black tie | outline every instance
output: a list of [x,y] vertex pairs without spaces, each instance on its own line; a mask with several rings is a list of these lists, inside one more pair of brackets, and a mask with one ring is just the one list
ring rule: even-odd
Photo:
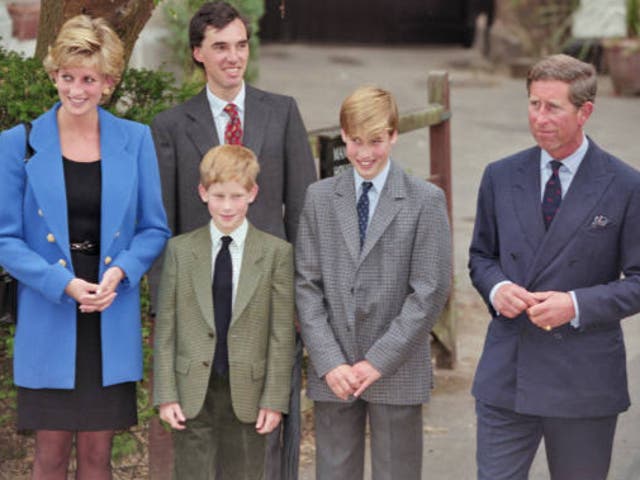
[[373,186],[372,182],[364,181],[366,182],[362,182],[362,192],[359,199],[357,203],[357,209],[360,241],[361,250],[365,240],[369,214],[369,202],[368,193],[372,186]]
[[559,170],[562,164],[559,161],[553,160],[551,162],[552,174],[546,184],[543,196],[542,207],[543,219],[547,230],[560,206],[562,198],[562,190],[559,175]]
[[232,263],[229,248],[232,238],[228,236],[224,236],[220,238],[222,244],[215,260],[213,284],[212,287],[215,324],[217,335],[216,347],[214,357],[214,368],[216,373],[220,375],[226,375],[229,367],[228,358],[228,354],[227,335],[231,319],[232,305]]

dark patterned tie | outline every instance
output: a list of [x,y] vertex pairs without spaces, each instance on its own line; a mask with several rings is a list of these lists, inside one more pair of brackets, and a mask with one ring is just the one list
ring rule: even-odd
[[212,288],[214,313],[214,317],[217,336],[216,347],[214,357],[214,371],[220,375],[226,375],[229,367],[228,356],[227,334],[231,319],[232,305],[232,265],[231,256],[229,250],[229,245],[232,240],[230,236],[223,236],[221,239],[222,244],[215,260],[214,273]]
[[372,182],[364,181],[366,182],[362,182],[362,192],[359,199],[357,203],[357,208],[358,220],[360,239],[360,248],[362,249],[365,239],[368,221],[369,213],[369,200],[368,193],[372,186],[373,186]]
[[224,110],[230,117],[225,129],[225,139],[224,137],[225,144],[237,145],[241,145],[243,133],[239,114],[236,105],[231,102],[224,107]]
[[559,170],[562,164],[561,162],[554,160],[550,162],[552,170],[552,174],[545,186],[542,204],[543,219],[547,230],[560,206],[562,199],[562,189],[559,174]]

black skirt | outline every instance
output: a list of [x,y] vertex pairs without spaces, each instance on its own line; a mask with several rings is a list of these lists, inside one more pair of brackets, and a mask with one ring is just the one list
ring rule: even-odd
[[[114,430],[125,429],[137,423],[136,382],[129,382],[106,387],[102,387],[101,338],[100,327],[101,317],[100,313],[83,313],[77,310],[77,335],[75,388],[71,390],[55,389],[31,389],[22,387],[18,387],[18,414],[17,429],[22,430],[60,430],[83,431]],[[99,256],[73,252],[72,256],[76,275],[89,281],[97,281]]]

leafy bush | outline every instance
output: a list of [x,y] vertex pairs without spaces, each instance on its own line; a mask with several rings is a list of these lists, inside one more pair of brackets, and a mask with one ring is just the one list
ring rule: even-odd
[[57,101],[57,91],[39,61],[33,58],[27,58],[15,52],[6,50],[0,44],[0,132],[19,123],[32,120],[46,111]]
[[[0,46],[0,132],[19,123],[32,120],[52,107],[58,99],[55,87],[38,60],[25,57],[21,54],[7,50]],[[167,72],[141,69],[127,69],[120,84],[106,107],[119,116],[149,124],[156,114],[182,101],[196,93],[201,86],[190,83],[186,83],[178,87],[172,74]]]

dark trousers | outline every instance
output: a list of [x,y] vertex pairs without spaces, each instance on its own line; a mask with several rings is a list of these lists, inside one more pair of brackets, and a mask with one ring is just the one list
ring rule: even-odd
[[316,440],[316,480],[362,480],[364,472],[364,456],[366,423],[368,417],[371,437],[372,480],[421,480],[423,436],[422,419],[422,405],[393,405],[369,403],[360,399],[350,403],[326,402],[314,402],[314,409]]
[[173,432],[174,452],[174,480],[208,480],[214,476],[213,472],[219,469],[225,478],[236,480],[261,480],[264,476],[265,437],[256,432],[254,423],[241,423],[233,412],[228,378],[220,377],[212,373],[203,408],[196,417],[187,421],[185,430]]
[[551,480],[606,480],[609,468],[617,419],[617,415],[604,417],[588,418],[564,418],[523,415],[510,410],[492,406],[476,401],[477,425],[477,454],[478,480],[527,480],[530,468],[541,440],[544,438],[548,464]]

